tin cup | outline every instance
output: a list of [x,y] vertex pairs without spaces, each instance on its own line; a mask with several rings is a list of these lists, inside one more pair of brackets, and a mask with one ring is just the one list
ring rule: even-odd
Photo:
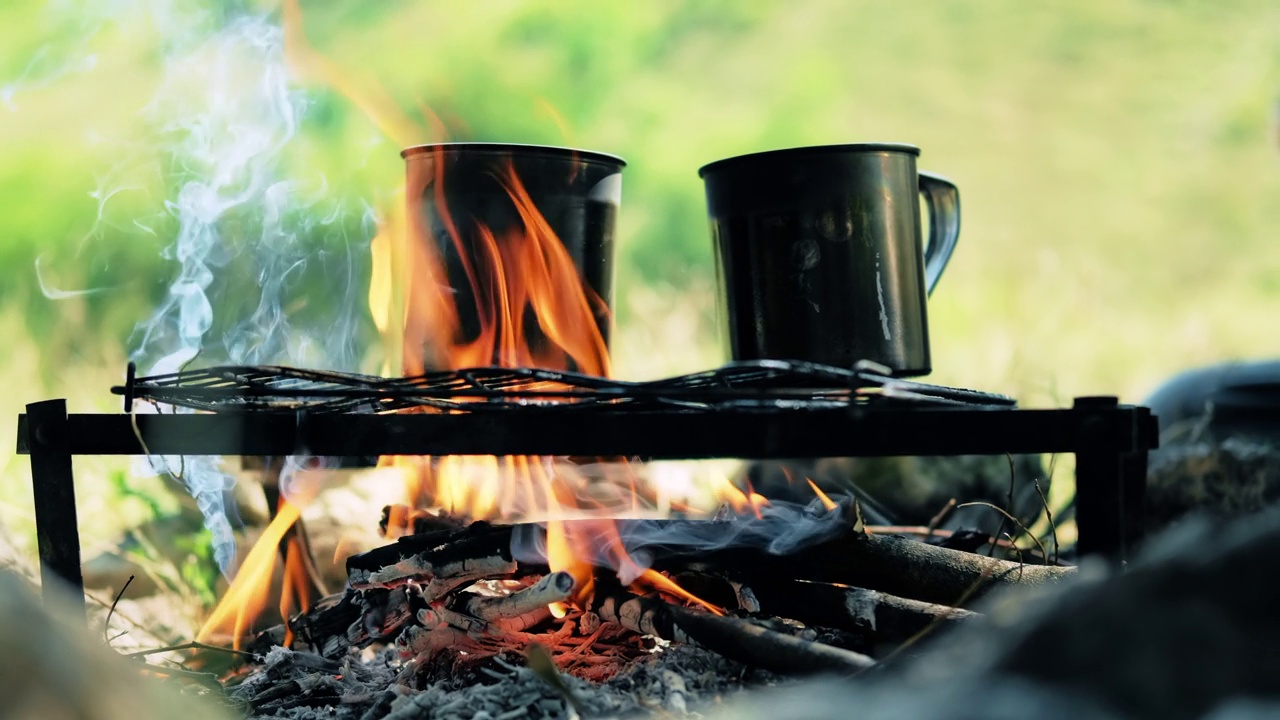
[[[803,360],[848,368],[865,359],[888,368],[898,377],[921,376],[931,372],[926,302],[954,251],[960,228],[958,187],[943,177],[917,171],[918,147],[902,144],[865,143],[775,150],[720,160],[702,167],[716,258],[721,316],[733,360],[778,359]],[[930,217],[928,242],[922,241],[921,194]]]

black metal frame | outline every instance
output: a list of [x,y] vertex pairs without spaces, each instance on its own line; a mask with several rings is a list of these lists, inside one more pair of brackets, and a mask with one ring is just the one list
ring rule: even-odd
[[64,399],[32,403],[19,418],[17,448],[31,460],[42,576],[47,583],[57,579],[83,589],[71,457],[78,455],[203,455],[280,456],[300,454],[357,458],[384,454],[439,455],[443,454],[617,456],[657,459],[851,457],[1026,453],[1075,453],[1077,469],[1076,514],[1079,552],[1124,560],[1141,539],[1148,451],[1158,446],[1157,422],[1147,407],[1121,405],[1114,397],[1078,397],[1071,408],[1026,410],[973,405],[851,404],[836,408],[698,410],[682,407],[636,409],[599,407],[589,412],[566,412],[554,407],[523,406],[516,412],[362,414],[345,412],[261,411],[172,414],[67,414]]

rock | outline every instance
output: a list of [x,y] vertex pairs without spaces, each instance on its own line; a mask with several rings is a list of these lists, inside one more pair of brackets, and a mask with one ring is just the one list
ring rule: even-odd
[[1280,448],[1241,438],[1232,438],[1221,442],[1201,442],[1175,445],[1165,448],[1153,459],[1149,470],[1146,504],[1146,519],[1149,530],[1162,528],[1193,512],[1204,513],[1217,518],[1229,518],[1256,512],[1280,503]]

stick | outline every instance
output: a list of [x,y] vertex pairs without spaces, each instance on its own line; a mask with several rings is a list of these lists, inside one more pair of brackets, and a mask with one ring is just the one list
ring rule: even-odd
[[669,641],[698,645],[733,660],[781,674],[790,675],[829,672],[844,674],[856,674],[873,667],[876,662],[865,655],[798,638],[761,627],[739,618],[719,616],[670,604],[655,598],[637,596],[621,590],[610,592],[598,592],[592,608],[602,620],[620,625],[637,632],[656,636]]
[[437,538],[434,533],[427,536],[406,536],[393,544],[347,558],[350,587],[357,589],[396,586],[411,579],[434,578],[444,579],[481,572],[480,578],[487,575],[513,575],[519,569],[511,553],[511,527],[496,528],[484,523],[476,523],[460,533],[445,532],[443,538]]
[[1064,581],[1075,576],[1075,568],[1038,565],[1026,565],[933,546],[896,536],[850,533],[784,557],[769,555],[753,548],[735,548],[655,558],[654,569],[671,571],[690,570],[712,574],[723,573],[754,587],[786,578],[845,584],[879,591],[906,598],[959,607],[996,588],[1018,585],[1042,585]]
[[109,629],[111,620],[116,610],[118,604],[130,585],[136,577],[131,573],[114,598],[111,604],[103,626],[103,638],[104,642],[108,647],[112,644],[109,635]]
[[488,621],[521,616],[543,609],[551,603],[566,601],[574,594],[575,582],[571,574],[562,570],[545,576],[535,584],[505,596],[493,597],[474,595],[461,603],[461,609],[472,616]]
[[427,554],[463,544],[475,557],[480,555],[480,548],[507,549],[510,545],[512,526],[495,526],[483,521],[477,521],[460,530],[442,530],[400,537],[393,543],[362,553],[350,556],[345,560],[349,574],[356,570],[371,572],[393,565],[420,554]]
[[967,610],[902,598],[871,590],[840,585],[778,579],[774,582],[762,582],[751,588],[763,613],[797,620],[806,624],[838,629],[853,633],[868,646],[902,642],[929,628],[936,626],[948,627],[977,615]]

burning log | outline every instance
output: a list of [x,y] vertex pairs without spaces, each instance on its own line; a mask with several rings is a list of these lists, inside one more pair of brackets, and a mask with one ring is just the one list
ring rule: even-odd
[[[540,526],[496,526],[484,522],[404,536],[383,547],[348,558],[349,585],[344,596],[326,599],[312,617],[299,619],[291,627],[327,657],[394,637],[399,656],[408,663],[400,677],[409,678],[447,653],[463,651],[468,662],[537,641],[559,649],[566,664],[616,663],[614,644],[597,656],[600,622],[629,638],[633,632],[700,647],[744,664],[787,675],[821,672],[859,673],[876,662],[855,650],[874,650],[903,642],[932,627],[954,625],[973,615],[957,607],[997,587],[1058,582],[1074,574],[1071,568],[1026,565],[928,545],[901,537],[866,533],[856,506],[846,501],[829,508],[779,508],[756,517],[622,521],[618,528],[631,553],[654,571],[695,576],[726,597],[725,605],[767,616],[798,621],[810,627],[793,634],[785,621],[775,627],[739,617],[721,616],[624,590],[607,570],[596,578],[596,592],[579,623],[566,621],[551,629],[551,605],[581,600],[573,574],[517,560],[511,547],[519,532],[543,532]],[[785,546],[775,540],[789,532]],[[538,574],[537,581],[514,582]]]
[[525,616],[546,609],[549,604],[567,601],[573,594],[576,584],[571,574],[561,571],[548,574],[534,584],[526,588],[505,596],[490,597],[477,595],[464,601],[461,607],[469,614],[483,620],[492,621]]
[[462,530],[469,524],[464,518],[446,513],[434,513],[397,504],[383,507],[378,525],[380,534],[384,537],[394,537],[408,535],[420,535],[434,532]]
[[856,674],[875,666],[875,661],[862,654],[803,639],[761,627],[743,619],[716,615],[671,604],[658,598],[638,596],[622,590],[598,593],[591,607],[601,620],[617,624],[639,633],[651,635],[670,641],[698,645],[740,662],[784,675],[826,673]]
[[[435,597],[440,597],[468,579],[477,580],[486,577],[519,576],[542,568],[521,570],[511,553],[511,528],[493,526],[478,522],[461,531],[450,531],[402,537],[395,543],[347,558],[349,586],[357,590],[400,585],[409,580],[440,580],[441,584],[431,590]],[[447,585],[456,578],[457,584]]]

